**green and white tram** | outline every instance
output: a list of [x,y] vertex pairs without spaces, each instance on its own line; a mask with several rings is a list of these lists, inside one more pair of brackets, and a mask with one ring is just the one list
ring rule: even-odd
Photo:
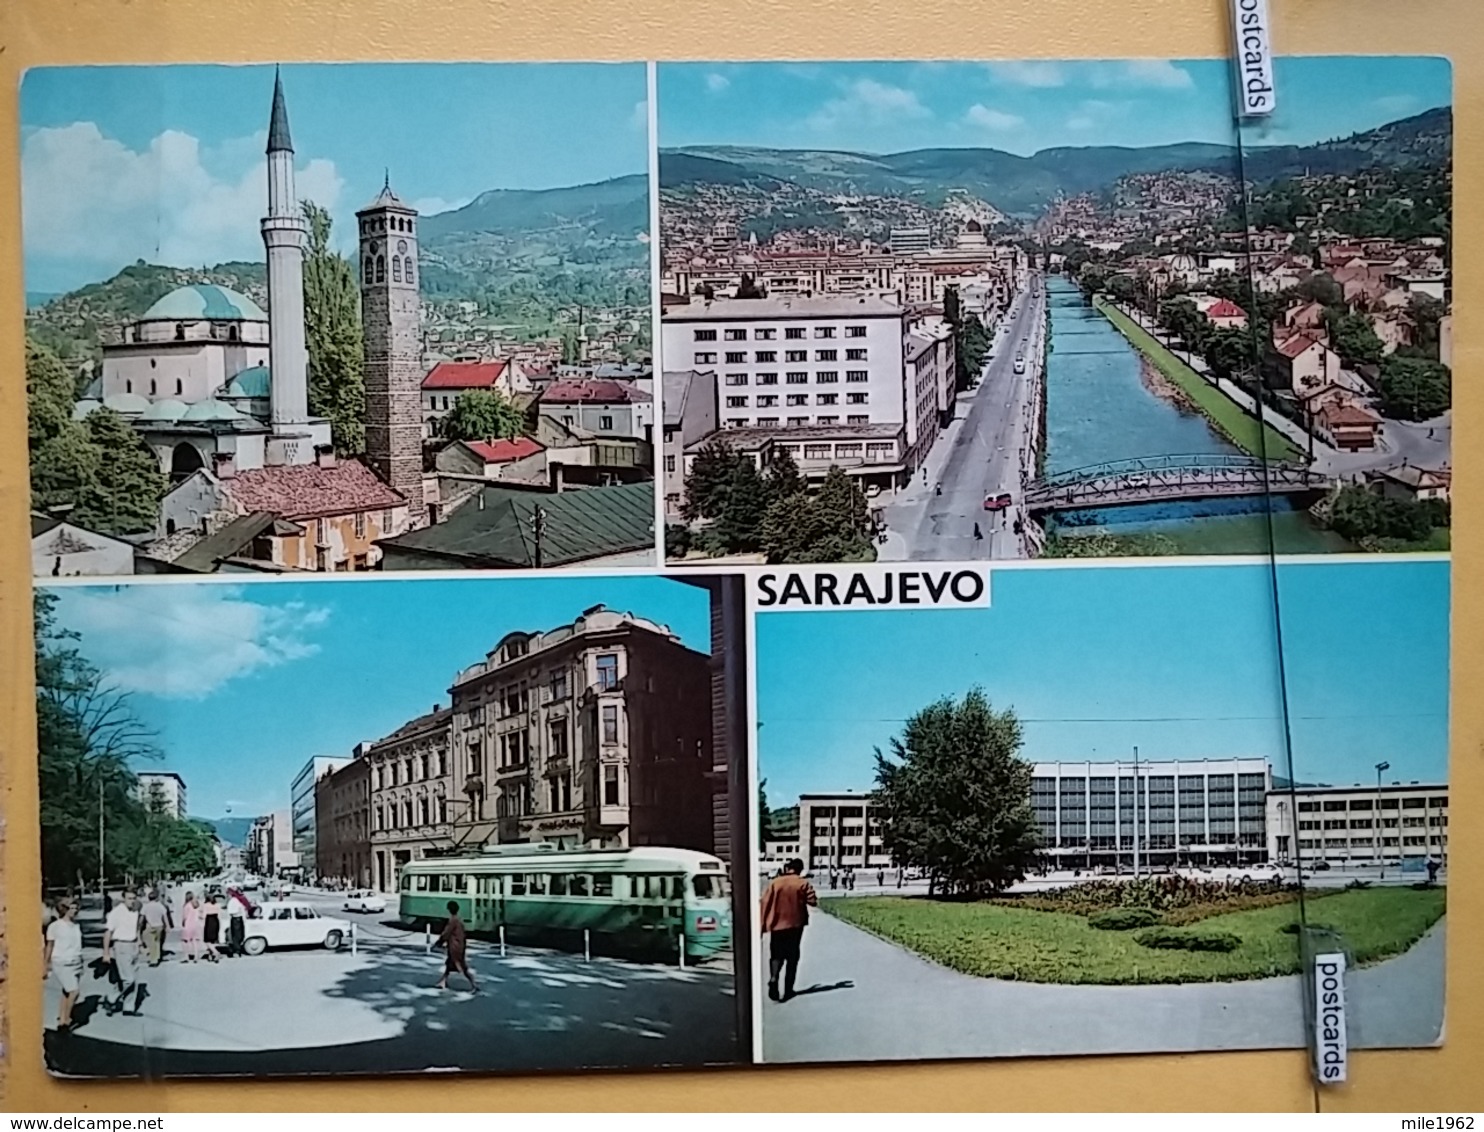
[[730,950],[732,915],[729,884],[724,864],[714,856],[692,850],[648,847],[626,849],[562,850],[545,843],[497,846],[475,854],[419,859],[404,865],[399,878],[399,918],[415,926],[445,922],[448,902],[456,899],[469,930],[492,933],[503,927],[512,938],[565,936],[571,940],[584,930],[622,946],[675,956],[682,936],[687,961],[699,961]]

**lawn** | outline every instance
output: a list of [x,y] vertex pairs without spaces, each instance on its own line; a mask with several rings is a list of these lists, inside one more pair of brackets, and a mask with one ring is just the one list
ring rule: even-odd
[[[1233,981],[1296,973],[1299,968],[1298,937],[1281,929],[1299,916],[1297,903],[1211,916],[1198,922],[1199,929],[1233,933],[1243,941],[1236,950],[1225,953],[1149,949],[1135,942],[1136,931],[1095,930],[1079,915],[1014,907],[1004,903],[959,903],[907,897],[828,898],[821,903],[830,914],[952,969],[976,976],[1049,983],[1122,984]],[[1357,963],[1375,962],[1407,950],[1445,913],[1445,888],[1376,887],[1309,896],[1307,903],[1307,922],[1338,929]]]
[[1223,435],[1249,455],[1264,455],[1270,460],[1302,462],[1303,454],[1288,438],[1267,424],[1260,424],[1245,411],[1114,306],[1099,298],[1094,301],[1095,307],[1168,379],[1180,388]]

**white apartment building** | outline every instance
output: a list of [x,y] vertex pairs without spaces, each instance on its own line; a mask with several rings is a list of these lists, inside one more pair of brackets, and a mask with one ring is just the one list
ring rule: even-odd
[[1423,864],[1429,858],[1445,863],[1448,843],[1448,790],[1446,783],[1392,783],[1380,785],[1306,786],[1272,792],[1267,799],[1267,842],[1269,859],[1276,864],[1327,862],[1331,867]]
[[140,772],[136,776],[138,798],[150,813],[169,816],[178,819],[185,819],[188,813],[186,784],[181,776],[173,772]]
[[1030,798],[1047,856],[1056,868],[1132,867],[1136,851],[1139,866],[1258,864],[1266,858],[1265,803],[1273,782],[1267,759],[1137,760],[1131,756],[1128,760],[1100,762],[1044,762],[1034,764]]
[[807,872],[818,875],[832,870],[894,868],[894,864],[884,847],[879,820],[869,794],[844,792],[840,793],[801,795],[799,801],[798,856],[804,860]]

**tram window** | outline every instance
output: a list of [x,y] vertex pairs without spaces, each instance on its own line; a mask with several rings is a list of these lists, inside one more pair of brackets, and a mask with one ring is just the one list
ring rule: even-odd
[[550,894],[554,896],[564,896],[568,894],[568,877],[563,874],[555,874],[551,878]]
[[696,896],[701,899],[721,899],[727,896],[726,878],[718,875],[698,875],[693,878],[693,885]]
[[514,874],[509,877],[509,891],[511,896],[522,896],[527,893],[526,878],[524,874]]
[[612,875],[597,875],[592,878],[592,895],[602,897],[612,897],[614,889]]
[[548,877],[544,874],[528,874],[527,877],[529,893],[533,895],[546,895],[548,886]]
[[588,876],[579,874],[569,877],[569,894],[573,896],[584,897],[588,896],[590,887],[589,882],[590,878]]
[[440,874],[438,878],[438,891],[443,892],[453,892],[452,877],[450,874]]
[[413,877],[413,886],[416,891],[423,892],[429,891],[429,876],[420,874]]

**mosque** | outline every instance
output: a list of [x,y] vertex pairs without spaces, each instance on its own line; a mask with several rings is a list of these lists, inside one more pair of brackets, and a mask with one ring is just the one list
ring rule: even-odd
[[124,329],[121,341],[104,345],[101,372],[74,410],[80,420],[101,406],[121,414],[140,434],[173,484],[162,505],[161,530],[170,535],[183,525],[207,530],[210,516],[271,512],[292,522],[278,524],[279,543],[293,543],[290,526],[321,531],[345,525],[345,537],[304,535],[302,548],[277,544],[269,556],[287,568],[369,568],[379,556],[371,542],[427,523],[422,482],[421,360],[417,258],[417,212],[394,195],[388,182],[376,199],[357,213],[364,354],[366,450],[365,458],[335,461],[329,420],[309,414],[303,266],[308,227],[295,192],[292,140],[281,77],[275,76],[267,144],[268,208],[260,224],[267,262],[268,312],[234,289],[195,283],[172,290]]

